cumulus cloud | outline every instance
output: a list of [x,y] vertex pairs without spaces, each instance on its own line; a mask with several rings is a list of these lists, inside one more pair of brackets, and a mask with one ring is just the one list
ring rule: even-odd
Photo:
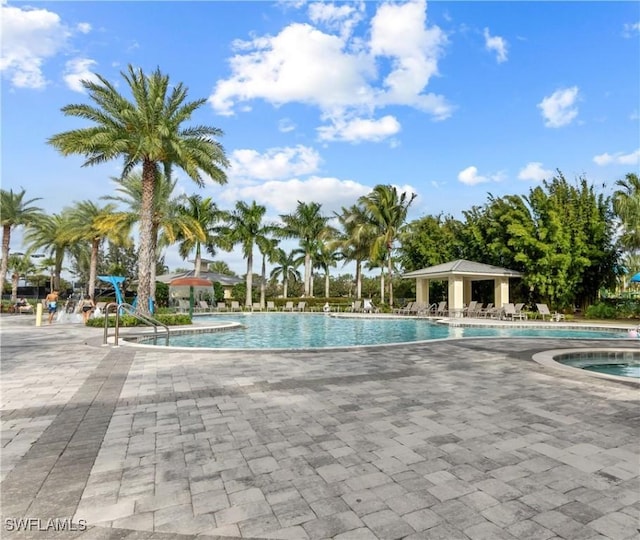
[[631,165],[636,165],[640,163],[640,148],[628,154],[620,152],[614,154],[604,153],[596,156],[592,159],[598,166],[605,166],[610,164]]
[[526,166],[519,171],[518,176],[518,180],[539,182],[546,179],[553,177],[555,171],[544,169],[542,163],[538,162],[529,162]]
[[98,78],[90,68],[98,63],[92,59],[82,58],[76,58],[66,62],[63,78],[69,88],[74,91],[84,93],[85,89],[82,84],[82,80],[89,81],[98,82]]
[[42,65],[44,61],[54,56],[63,49],[71,33],[56,13],[44,9],[20,8],[9,6],[3,3],[1,7],[2,49],[0,59],[0,70],[11,80],[11,84],[16,87],[38,89],[46,86],[46,79],[42,71]]
[[370,192],[371,187],[349,180],[342,180],[331,177],[313,176],[304,180],[296,179],[268,181],[258,185],[246,186],[231,186],[222,190],[220,195],[220,199],[231,204],[238,200],[255,200],[259,203],[274,209],[278,213],[289,213],[295,210],[298,201],[321,203],[324,214],[329,214],[335,211],[339,211],[342,206],[350,206],[357,198]]
[[377,120],[356,118],[351,120],[347,120],[337,119],[331,126],[322,126],[317,129],[320,140],[331,141],[341,140],[354,143],[364,141],[380,141],[399,132],[401,128],[400,124],[396,118],[390,115],[387,115]]
[[469,166],[458,173],[458,180],[465,185],[473,186],[478,184],[490,182],[499,182],[504,180],[504,173],[500,172],[487,175],[480,175],[476,166]]
[[84,34],[88,34],[91,31],[92,27],[89,23],[79,23],[76,27],[79,32]]
[[579,91],[577,86],[556,90],[553,94],[544,98],[537,106],[541,109],[543,117],[545,120],[545,126],[554,128],[561,127],[570,123],[578,115],[578,110],[575,105],[577,100]]
[[247,41],[235,41],[235,55],[230,58],[231,77],[218,81],[208,101],[216,112],[223,115],[233,115],[242,104],[255,99],[262,99],[276,106],[292,102],[308,104],[319,108],[323,119],[331,121],[334,125],[321,132],[340,139],[340,125],[352,124],[354,118],[371,118],[377,108],[392,105],[403,105],[417,108],[440,120],[449,117],[453,109],[442,96],[424,92],[431,78],[437,74],[438,62],[447,38],[438,26],[427,26],[425,0],[416,0],[402,4],[380,4],[370,23],[369,40],[352,38],[351,29],[360,22],[363,12],[362,3],[340,5],[316,3],[309,5],[310,23],[292,23],[273,36],[259,36]]
[[484,28],[485,48],[490,51],[494,51],[496,54],[496,59],[498,63],[506,62],[507,58],[507,42],[502,37],[496,36],[491,36],[488,28]]
[[321,160],[320,156],[316,150],[302,145],[293,147],[273,148],[261,154],[255,150],[249,149],[241,149],[233,151],[230,157],[230,165],[229,175],[235,179],[266,180],[274,180],[294,176],[311,174],[317,171]]

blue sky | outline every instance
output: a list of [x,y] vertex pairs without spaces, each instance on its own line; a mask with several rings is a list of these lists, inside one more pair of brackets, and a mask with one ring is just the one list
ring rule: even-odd
[[[62,116],[61,106],[87,101],[79,81],[98,73],[124,88],[120,73],[129,63],[148,72],[157,67],[189,88],[189,98],[209,100],[193,117],[193,123],[213,125],[225,131],[221,141],[231,162],[226,186],[209,184],[202,190],[178,171],[179,191],[213,197],[222,208],[230,208],[238,198],[266,205],[271,220],[294,209],[298,200],[321,202],[327,214],[351,204],[378,183],[391,184],[418,194],[409,218],[445,212],[461,218],[463,210],[486,203],[487,194],[523,193],[560,169],[570,181],[581,174],[610,194],[616,180],[640,169],[640,3],[634,2],[202,2],[2,2],[2,188],[26,191],[52,214],[75,202],[113,193],[112,177],[120,175],[120,161],[84,169],[80,157],[63,157],[45,143],[52,134],[85,125],[79,120]],[[246,269],[239,252],[218,255],[240,274]],[[170,267],[187,266],[172,249],[165,256]],[[16,234],[11,249],[19,251],[21,234]]]

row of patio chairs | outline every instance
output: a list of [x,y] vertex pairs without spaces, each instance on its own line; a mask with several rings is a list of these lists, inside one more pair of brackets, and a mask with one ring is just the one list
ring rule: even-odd
[[[225,302],[217,302],[215,306],[210,304],[204,299],[195,303],[192,311],[201,313],[212,312],[239,312],[246,311],[277,311],[279,310],[274,301],[268,301],[263,309],[261,302],[254,302],[250,307],[242,306],[239,301],[232,301],[228,304]],[[280,308],[281,311],[306,311],[306,302],[302,301],[294,305],[294,301],[290,301]],[[178,312],[188,312],[190,307],[189,300],[181,299],[178,302]]]
[[[527,320],[528,316],[524,309],[525,303],[507,303],[500,307],[494,306],[493,302],[486,305],[472,300],[468,305],[463,308],[461,312],[462,316],[478,318],[478,317],[510,320]],[[430,305],[419,302],[409,302],[405,307],[394,309],[393,313],[405,315],[441,317],[445,317],[449,315],[447,302],[434,303]],[[565,318],[563,314],[556,312],[551,312],[546,304],[536,304],[537,310],[543,321],[547,316],[551,320],[559,321]]]

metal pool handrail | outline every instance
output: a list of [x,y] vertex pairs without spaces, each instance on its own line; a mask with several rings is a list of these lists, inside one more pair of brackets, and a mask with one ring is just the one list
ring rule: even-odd
[[125,311],[140,321],[154,328],[154,343],[157,342],[158,334],[158,326],[163,327],[166,332],[165,341],[167,347],[169,344],[169,338],[170,332],[169,327],[152,317],[137,313],[132,305],[127,303],[117,303],[113,302],[106,305],[104,309],[105,318],[104,327],[103,345],[107,345],[108,341],[108,327],[109,321],[108,317],[110,309],[115,308],[115,313],[116,317],[115,321],[114,342],[114,346],[118,346],[119,340],[119,334],[120,312]]

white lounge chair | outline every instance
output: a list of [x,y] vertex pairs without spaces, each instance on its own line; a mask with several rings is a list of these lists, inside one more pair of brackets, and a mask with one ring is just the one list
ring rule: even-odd
[[503,305],[503,314],[505,318],[513,320],[518,319],[522,320],[526,319],[526,314],[517,312],[513,303],[507,303]]
[[551,312],[546,304],[538,303],[536,305],[538,311],[544,321],[546,316],[549,316],[550,320],[559,321],[565,319],[565,315],[558,312]]
[[287,301],[283,307],[282,310],[285,311],[293,311],[294,307],[294,305],[293,301]]
[[267,301],[266,307],[266,311],[276,311],[275,301]]

